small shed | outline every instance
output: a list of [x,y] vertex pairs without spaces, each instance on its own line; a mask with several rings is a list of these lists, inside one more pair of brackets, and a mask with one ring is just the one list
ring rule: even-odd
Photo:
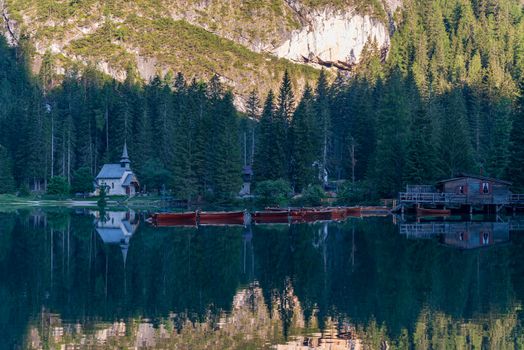
[[247,196],[251,195],[251,184],[253,176],[253,170],[251,165],[247,165],[243,167],[242,172],[243,185],[239,193],[240,196]]
[[512,184],[511,182],[494,178],[477,175],[462,174],[457,177],[443,180],[438,182],[436,186],[437,191],[443,193],[450,193],[458,195],[464,195],[466,198],[466,203],[473,205],[503,205],[508,203],[508,199],[511,194],[510,187]]

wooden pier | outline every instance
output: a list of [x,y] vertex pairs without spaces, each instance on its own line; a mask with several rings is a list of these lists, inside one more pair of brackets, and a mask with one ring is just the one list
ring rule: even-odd
[[488,212],[499,212],[502,208],[507,208],[513,211],[519,208],[524,208],[524,194],[513,194],[510,190],[511,182],[498,179],[481,176],[469,175],[461,175],[455,178],[439,181],[435,186],[429,185],[410,185],[406,186],[406,191],[399,193],[398,201],[393,209],[396,211],[414,210],[417,208],[443,208],[472,213],[473,211]]

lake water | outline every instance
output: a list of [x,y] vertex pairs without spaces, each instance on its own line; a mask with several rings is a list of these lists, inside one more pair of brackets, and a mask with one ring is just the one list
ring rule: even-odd
[[106,212],[34,209],[0,214],[0,349],[126,349],[131,348],[228,349],[511,349],[524,347],[524,321],[522,311],[524,296],[524,233],[519,219],[503,218],[496,222],[469,222],[447,221],[396,224],[392,218],[349,219],[341,223],[325,223],[242,227],[154,228],[144,222],[144,212]]

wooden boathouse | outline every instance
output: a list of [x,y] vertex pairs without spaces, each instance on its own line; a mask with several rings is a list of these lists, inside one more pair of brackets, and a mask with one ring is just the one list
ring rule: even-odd
[[406,185],[406,192],[400,192],[397,204],[395,209],[399,211],[409,210],[418,208],[439,209],[449,209],[472,213],[473,211],[492,212],[498,212],[503,208],[509,208],[513,210],[519,208],[524,208],[524,194],[513,194],[510,190],[511,182],[490,177],[462,174],[456,177],[439,181],[434,185]]

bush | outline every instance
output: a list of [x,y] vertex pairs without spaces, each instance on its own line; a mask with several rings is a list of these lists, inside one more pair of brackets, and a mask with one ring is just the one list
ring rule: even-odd
[[142,186],[147,189],[152,190],[156,190],[159,195],[163,187],[171,181],[171,174],[168,170],[164,168],[160,161],[156,159],[151,159],[146,162],[143,166],[140,172],[140,177]]
[[344,205],[350,205],[363,204],[371,199],[372,196],[369,183],[363,181],[357,182],[354,184],[347,180],[341,187],[337,195],[337,204]]
[[320,185],[310,185],[302,191],[302,195],[299,200],[302,205],[311,206],[318,206],[322,205],[322,199],[326,198],[326,193]]
[[73,175],[71,187],[73,193],[90,193],[94,191],[94,185],[93,183],[94,179],[88,167],[83,167],[75,171]]
[[257,183],[254,192],[256,199],[258,205],[267,206],[281,206],[286,204],[290,198],[291,188],[288,182],[282,179],[276,180],[268,180]]
[[29,197],[30,195],[30,191],[28,185],[24,183],[25,184],[22,184],[18,191],[18,194],[16,194],[20,197]]
[[64,196],[69,194],[70,192],[70,187],[67,181],[64,177],[58,176],[54,176],[56,177],[51,178],[48,184],[46,193],[50,195],[55,195]]
[[106,187],[105,186],[101,186],[99,190],[99,198],[97,202],[98,207],[103,208],[107,205],[107,201],[106,197],[107,197],[106,191]]

